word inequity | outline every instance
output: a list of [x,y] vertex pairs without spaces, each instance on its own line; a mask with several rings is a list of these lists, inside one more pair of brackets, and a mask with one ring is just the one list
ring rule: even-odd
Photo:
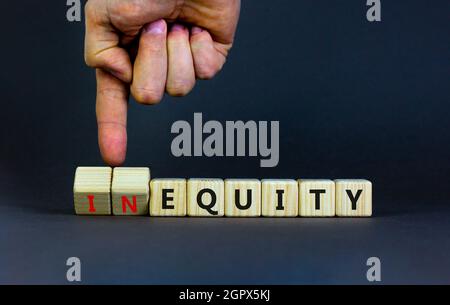
[[262,179],[227,179],[195,178],[188,179],[176,178],[165,178],[151,179],[149,168],[78,167],[75,174],[74,191],[74,202],[76,215],[140,215],[180,217],[185,216],[218,217],[226,216],[233,217],[335,217],[370,217],[372,213],[372,184],[369,180],[355,179],[341,179],[335,180],[317,179]]

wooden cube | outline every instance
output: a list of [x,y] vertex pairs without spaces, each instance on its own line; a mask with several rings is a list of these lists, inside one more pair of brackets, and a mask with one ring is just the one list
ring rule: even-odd
[[224,216],[224,181],[221,179],[194,178],[187,181],[188,216],[219,217]]
[[298,216],[298,211],[299,207],[298,200],[298,185],[295,180],[287,179],[264,179],[261,181],[262,185],[262,216],[269,217],[294,217]]
[[76,214],[81,215],[111,215],[111,203],[110,199],[111,185],[112,169],[109,167],[78,167],[76,170],[73,190],[74,194],[74,205]]
[[299,215],[303,217],[332,217],[336,215],[335,202],[335,185],[334,181],[330,180],[298,179],[299,189]]
[[114,215],[149,215],[149,210],[148,206],[149,200],[149,192],[150,172],[150,168],[133,168],[119,167],[114,169],[113,174],[111,192],[112,190],[112,209]]
[[339,179],[335,180],[336,188],[336,212],[337,216],[346,217],[370,217],[372,214],[372,184],[370,181],[361,179]]
[[186,179],[162,179],[160,178],[151,180],[150,185],[150,216],[186,216],[187,205],[186,204]]
[[254,217],[261,216],[261,184],[260,180],[254,179],[225,179],[225,216],[232,217]]

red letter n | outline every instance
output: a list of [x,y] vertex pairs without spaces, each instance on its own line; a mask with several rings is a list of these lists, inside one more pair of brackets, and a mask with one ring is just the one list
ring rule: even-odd
[[133,204],[131,204],[127,197],[128,196],[122,196],[122,209],[123,213],[126,213],[127,209],[127,205],[133,213],[137,213],[137,207],[136,198],[135,194],[132,198]]

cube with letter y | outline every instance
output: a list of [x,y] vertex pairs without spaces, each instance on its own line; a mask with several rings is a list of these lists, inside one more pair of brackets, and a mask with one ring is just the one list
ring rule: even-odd
[[76,214],[81,215],[111,215],[111,206],[110,197],[111,185],[112,169],[109,167],[78,167],[76,170],[73,192],[74,190],[74,205]]
[[149,199],[150,168],[141,168],[119,167],[114,169],[112,181],[112,209],[114,215],[148,215],[149,211],[148,205]]
[[335,180],[336,190],[336,212],[337,216],[346,217],[368,217],[372,216],[372,184],[370,181],[361,179],[339,179]]
[[195,178],[190,178],[187,183],[188,210],[187,212],[188,216],[218,217],[224,216],[224,181],[221,179]]
[[160,178],[151,180],[150,185],[150,216],[186,216],[186,179],[178,179]]

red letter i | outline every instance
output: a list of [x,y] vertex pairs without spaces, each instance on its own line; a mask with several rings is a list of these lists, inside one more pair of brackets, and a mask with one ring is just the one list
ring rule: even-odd
[[89,212],[91,213],[95,213],[96,211],[94,204],[94,195],[88,195],[89,205]]

